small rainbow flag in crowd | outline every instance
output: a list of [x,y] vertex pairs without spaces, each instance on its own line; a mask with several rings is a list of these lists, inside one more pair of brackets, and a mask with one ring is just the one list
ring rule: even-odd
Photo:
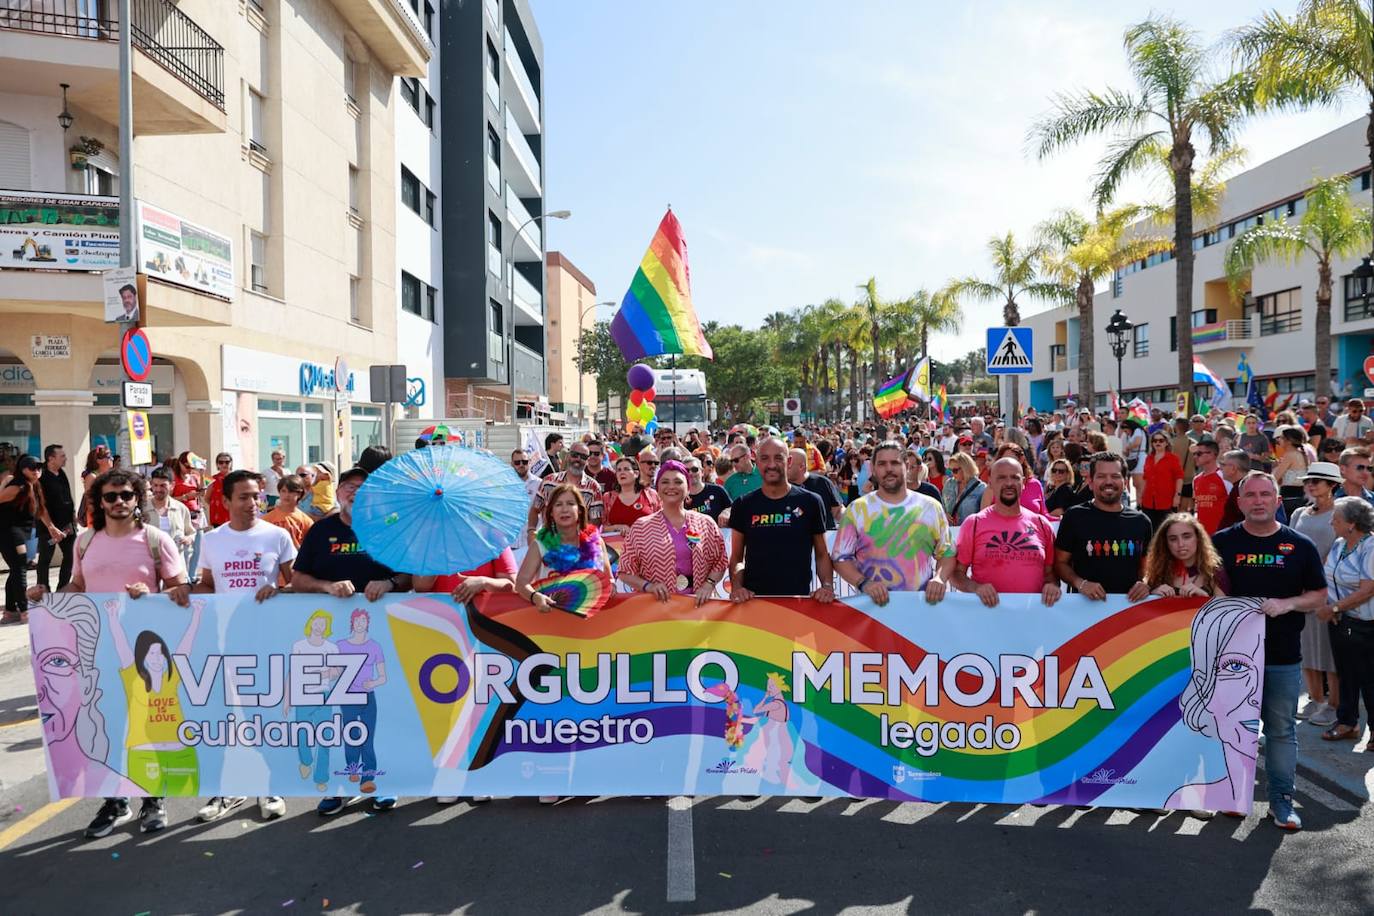
[[693,355],[713,359],[713,352],[702,331],[691,300],[687,247],[680,224],[670,208],[663,218],[643,258],[611,326],[612,336],[627,362],[635,362],[646,357],[667,354]]
[[874,406],[879,416],[886,419],[905,409],[912,402],[905,386],[911,373],[908,371],[888,380],[881,385],[876,392],[873,400]]
[[939,418],[943,418],[945,414],[947,402],[947,394],[945,385],[941,384],[936,392],[932,397],[931,402],[933,415]]

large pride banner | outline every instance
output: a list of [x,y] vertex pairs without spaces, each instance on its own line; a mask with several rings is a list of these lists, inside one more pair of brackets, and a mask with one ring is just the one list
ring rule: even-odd
[[287,594],[257,604],[249,597],[198,595],[187,610],[160,596],[58,594],[30,611],[34,671],[53,796],[153,795],[452,795],[783,794],[1023,804],[1029,802],[1248,811],[1252,799],[1262,685],[1264,622],[1257,599],[1159,599],[1132,605],[1119,596],[1098,603],[1072,595],[1045,609],[1037,596],[1007,595],[991,610],[969,595],[952,595],[933,607],[918,594],[896,593],[884,609],[861,597],[826,605],[806,599],[756,599],[740,604],[618,595],[590,620],[559,612],[542,614],[509,595],[479,611],[437,595],[397,594],[378,601]]

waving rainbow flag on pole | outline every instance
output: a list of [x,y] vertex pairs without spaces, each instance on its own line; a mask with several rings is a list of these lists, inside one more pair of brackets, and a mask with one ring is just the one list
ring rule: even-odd
[[691,300],[687,247],[680,224],[671,209],[664,216],[612,323],[611,334],[628,363],[650,356],[669,354],[693,355],[713,359],[713,351],[703,334]]
[[887,419],[909,406],[911,399],[906,386],[912,370],[908,371],[886,381],[876,391],[873,400],[874,407],[880,417]]

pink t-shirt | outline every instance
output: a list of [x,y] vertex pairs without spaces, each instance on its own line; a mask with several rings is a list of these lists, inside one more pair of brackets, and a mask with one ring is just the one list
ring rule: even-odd
[[1045,568],[1052,566],[1054,554],[1054,534],[1049,519],[1020,506],[1019,516],[1009,517],[999,514],[993,505],[966,519],[960,527],[956,545],[957,561],[967,567],[970,578],[979,583],[990,583],[1001,593],[1039,593],[1043,589]]
[[[95,532],[83,554],[79,546],[85,535],[79,536],[73,562],[73,574],[82,576],[87,592],[122,592],[128,584],[143,582],[153,592],[159,591],[159,577],[149,553],[146,531],[139,528],[126,537],[115,538],[103,531]],[[161,560],[158,566],[163,580],[172,580],[184,575],[185,569],[181,555],[172,538],[165,535],[159,539]]]

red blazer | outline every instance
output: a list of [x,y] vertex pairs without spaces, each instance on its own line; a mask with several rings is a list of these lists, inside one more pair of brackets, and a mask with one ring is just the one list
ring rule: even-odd
[[1176,486],[1184,477],[1182,465],[1177,456],[1171,451],[1167,451],[1158,459],[1152,450],[1146,458],[1143,470],[1144,488],[1140,503],[1140,508],[1155,510],[1172,510]]
[[[627,537],[620,561],[620,573],[630,573],[652,582],[672,586],[677,576],[675,555],[671,535],[662,510],[634,522]],[[717,525],[708,515],[687,509],[684,513],[688,538],[701,538],[691,547],[693,588],[699,588],[707,577],[719,580],[728,565],[723,538]]]

